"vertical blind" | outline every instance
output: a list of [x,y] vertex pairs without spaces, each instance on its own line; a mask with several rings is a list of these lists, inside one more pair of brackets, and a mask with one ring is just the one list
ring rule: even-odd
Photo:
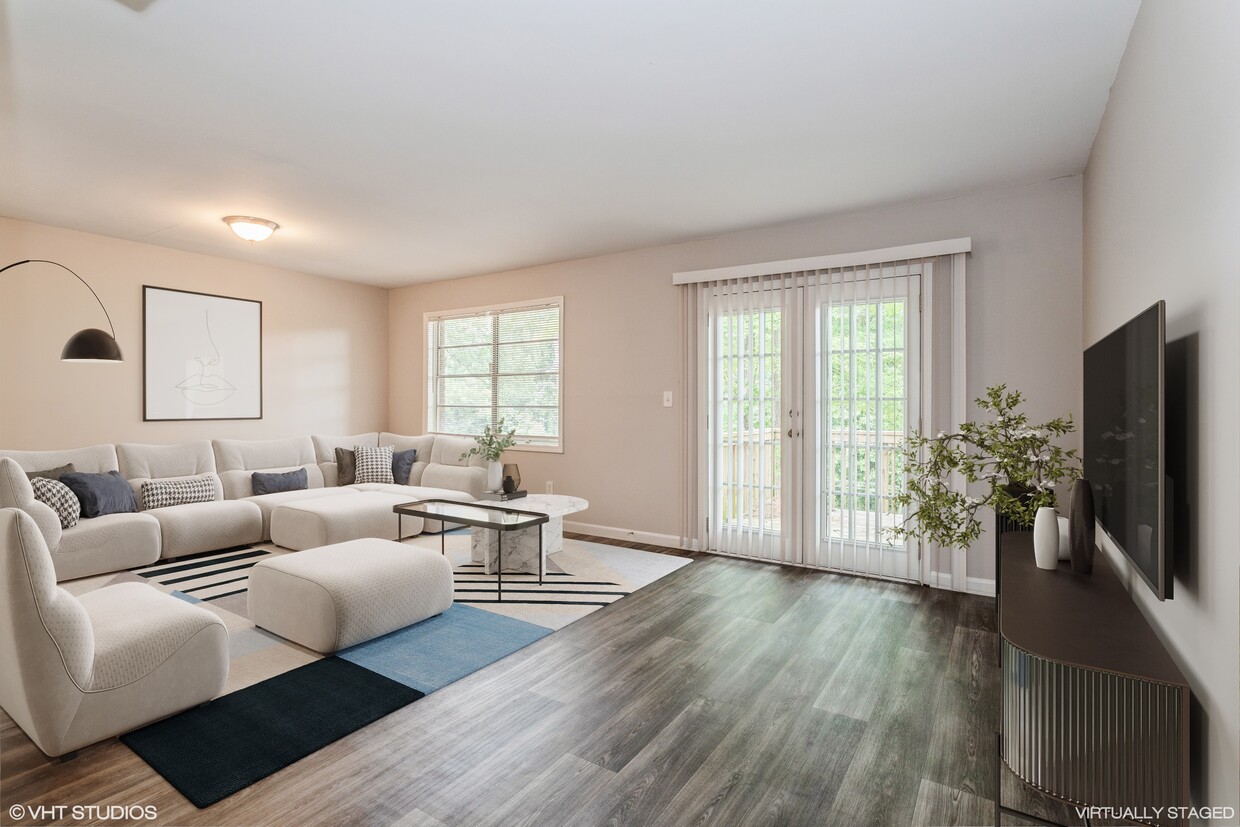
[[891,500],[905,483],[900,444],[912,430],[934,431],[960,412],[955,400],[963,394],[963,305],[964,253],[840,266],[682,282],[682,367],[687,405],[684,423],[684,545],[733,555],[964,589],[964,554],[894,540],[886,530],[904,519]]
[[506,429],[516,428],[518,444],[561,448],[562,297],[526,303],[427,315],[427,432],[470,436],[480,434],[487,425],[496,426],[502,418]]

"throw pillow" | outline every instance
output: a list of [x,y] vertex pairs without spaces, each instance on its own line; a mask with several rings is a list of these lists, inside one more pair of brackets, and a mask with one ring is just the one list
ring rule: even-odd
[[305,468],[299,468],[294,471],[269,473],[257,472],[252,473],[252,486],[254,496],[274,493],[308,489],[308,476]]
[[344,486],[355,484],[356,479],[356,459],[354,450],[335,448],[335,456],[337,467],[337,485]]
[[416,461],[417,452],[416,449],[409,449],[404,451],[394,451],[393,455],[392,470],[393,478],[395,483],[403,485],[409,484],[409,479],[413,465]]
[[354,451],[356,459],[356,483],[383,483],[390,484],[394,482],[392,470],[393,462],[393,451],[391,447],[382,447],[374,448],[363,446],[355,446]]
[[62,474],[60,481],[70,488],[80,501],[82,517],[91,518],[114,513],[132,513],[138,510],[135,494],[128,481],[120,475],[118,471],[113,470],[105,473],[91,473],[75,472]]
[[27,475],[30,480],[37,478],[44,478],[54,480],[59,480],[64,473],[72,473],[77,470],[72,462],[68,464],[42,471],[27,472]]
[[51,478],[38,476],[31,479],[31,484],[35,498],[52,508],[58,515],[62,528],[69,528],[77,524],[81,513],[81,504],[77,497],[69,487],[58,480]]
[[143,510],[149,510],[193,503],[210,502],[215,500],[216,488],[216,478],[214,474],[205,474],[193,477],[145,480],[141,485]]

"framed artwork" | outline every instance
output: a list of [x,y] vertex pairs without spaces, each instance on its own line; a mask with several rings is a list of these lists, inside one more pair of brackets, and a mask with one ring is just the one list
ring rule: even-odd
[[262,419],[262,302],[152,286],[143,286],[144,355],[143,359],[144,421],[244,419]]

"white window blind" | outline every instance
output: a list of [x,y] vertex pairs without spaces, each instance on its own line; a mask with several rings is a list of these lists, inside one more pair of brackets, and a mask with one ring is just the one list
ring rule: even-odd
[[562,296],[531,302],[427,315],[427,432],[474,436],[503,418],[506,429],[516,427],[519,445],[555,450],[561,449]]

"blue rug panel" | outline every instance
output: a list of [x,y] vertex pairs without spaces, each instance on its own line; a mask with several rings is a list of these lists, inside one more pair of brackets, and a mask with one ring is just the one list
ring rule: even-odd
[[458,603],[442,614],[389,634],[341,651],[337,656],[424,693],[433,692],[550,634],[551,629]]

